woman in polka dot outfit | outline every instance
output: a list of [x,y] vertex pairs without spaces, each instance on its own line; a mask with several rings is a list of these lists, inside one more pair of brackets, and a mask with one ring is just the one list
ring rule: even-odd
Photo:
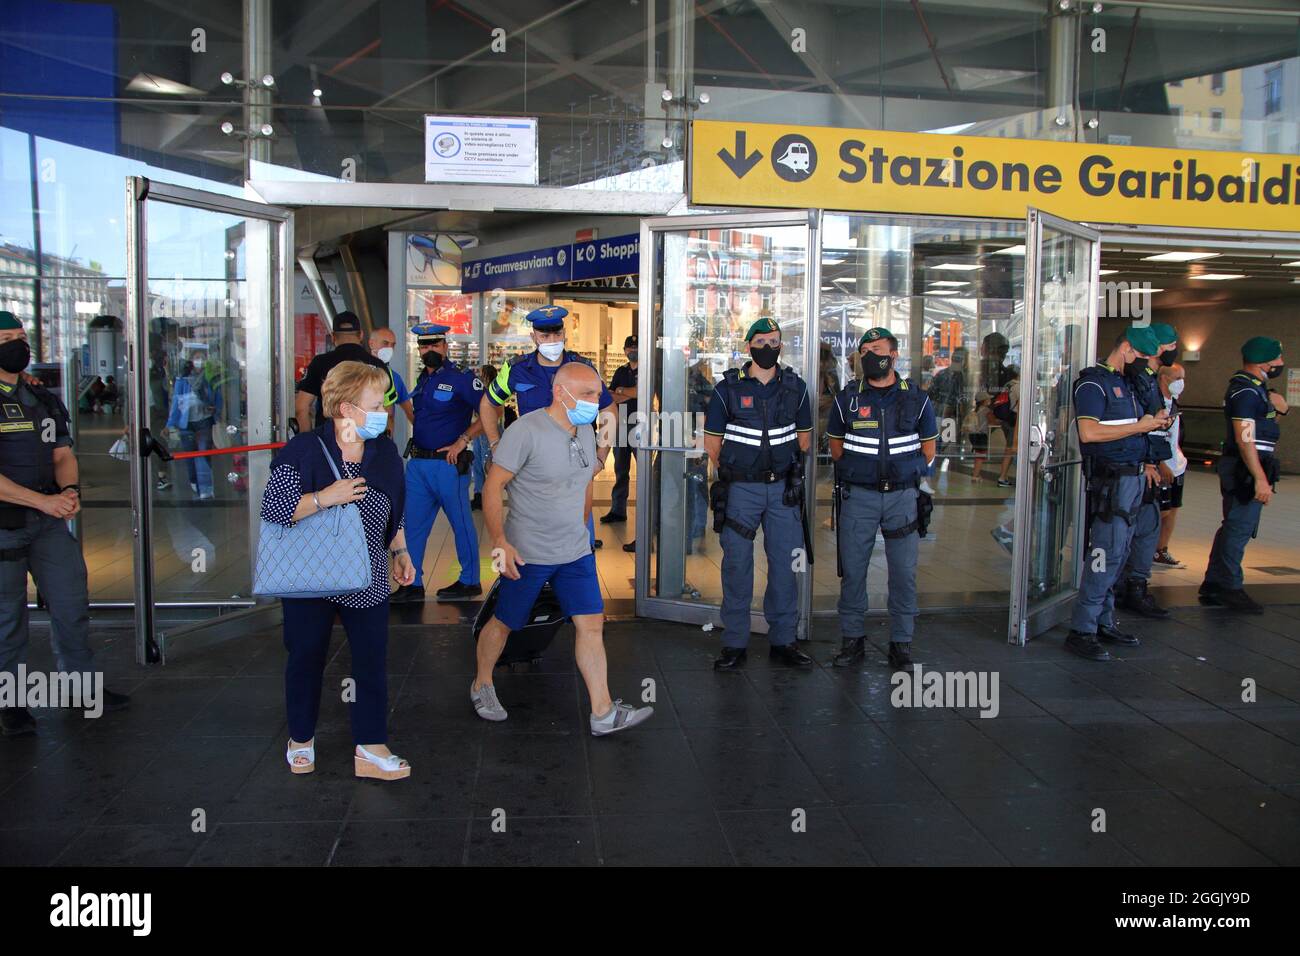
[[[315,769],[314,737],[333,620],[340,617],[350,645],[355,696],[349,707],[355,750],[355,775],[388,780],[410,776],[410,764],[388,750],[386,721],[388,711],[386,665],[389,607],[389,556],[395,579],[402,585],[413,583],[415,572],[406,549],[402,518],[406,496],[401,457],[386,431],[389,419],[383,403],[389,379],[383,370],[360,362],[346,361],[333,368],[322,385],[323,422],[313,431],[294,437],[277,455],[263,496],[261,518],[287,526],[325,509],[356,506],[360,510],[372,571],[372,584],[364,590],[330,597],[282,599],[284,639],[288,655],[285,683],[286,705],[290,735],[286,757],[293,773],[308,773]],[[337,481],[325,457],[326,448],[341,476]]]

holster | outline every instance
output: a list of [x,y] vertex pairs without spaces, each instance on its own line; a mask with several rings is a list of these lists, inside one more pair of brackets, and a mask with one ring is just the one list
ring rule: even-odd
[[917,502],[918,510],[917,529],[921,538],[926,537],[933,509],[933,499],[931,495],[918,489]]
[[832,509],[832,520],[836,535],[836,554],[837,558],[836,567],[837,577],[843,578],[843,565],[840,545],[841,527],[841,501],[844,487],[840,481],[836,479],[833,486]]
[[474,458],[474,454],[469,448],[465,448],[458,456],[456,460],[456,467],[458,475],[465,475],[470,472]]
[[720,535],[726,523],[726,506],[729,488],[729,482],[723,479],[715,480],[710,489],[710,507],[713,513],[713,531]]
[[13,561],[21,561],[27,558],[29,550],[27,546],[22,547],[5,549],[0,549],[0,562]]

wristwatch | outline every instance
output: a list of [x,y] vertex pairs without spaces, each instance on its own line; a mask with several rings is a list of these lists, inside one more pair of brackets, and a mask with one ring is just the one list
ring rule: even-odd
[[62,493],[70,489],[76,491],[80,496],[81,490],[80,485],[76,483],[72,483],[64,486],[61,486],[59,490]]
[[394,550],[390,550],[390,555],[395,558],[400,555],[408,553],[408,549],[404,548]]

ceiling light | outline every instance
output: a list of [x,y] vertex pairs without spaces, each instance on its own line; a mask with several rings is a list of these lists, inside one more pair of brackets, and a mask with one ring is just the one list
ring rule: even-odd
[[984,266],[978,264],[962,263],[941,263],[926,267],[932,269],[938,269],[958,271],[969,271],[981,269]]
[[1130,289],[1119,290],[1119,294],[1138,295],[1146,295],[1166,291],[1161,288],[1128,288]]
[[1100,275],[1104,275],[1115,274],[1120,270],[1114,269],[1100,269],[1098,273]]
[[1252,308],[1238,308],[1236,309],[1230,310],[1235,313],[1256,313],[1260,310]]
[[856,277],[837,277],[831,280],[834,282],[845,283],[854,283],[854,284],[858,281]]
[[996,250],[990,254],[1020,255],[1024,256],[1026,249],[1024,244],[1020,244]]
[[153,74],[142,72],[136,75],[126,86],[127,90],[138,92],[162,95],[181,95],[192,96],[201,95],[203,91],[183,83]]
[[1217,280],[1215,281],[1240,279],[1247,277],[1243,274],[1224,274],[1209,273],[1205,274],[1193,275],[1188,278],[1204,280]]
[[931,286],[945,286],[958,287],[970,285],[971,282],[959,280],[935,280],[930,283]]
[[312,92],[313,97],[319,98],[323,95],[323,91],[319,88],[314,88]]
[[1143,261],[1158,261],[1183,262],[1203,259],[1220,256],[1220,253],[1206,252],[1196,252],[1179,251],[1157,254],[1143,257]]
[[944,297],[961,295],[962,294],[954,290],[927,290],[922,294],[925,296],[944,296]]

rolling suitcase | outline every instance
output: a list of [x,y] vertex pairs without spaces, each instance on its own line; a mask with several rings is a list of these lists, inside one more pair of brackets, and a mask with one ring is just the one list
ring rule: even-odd
[[[509,634],[497,666],[534,662],[540,659],[558,631],[569,620],[562,613],[558,600],[551,585],[547,583],[542,589],[532,609],[528,623]],[[474,622],[473,635],[476,644],[483,627],[493,616],[502,579],[498,578],[490,588]]]

